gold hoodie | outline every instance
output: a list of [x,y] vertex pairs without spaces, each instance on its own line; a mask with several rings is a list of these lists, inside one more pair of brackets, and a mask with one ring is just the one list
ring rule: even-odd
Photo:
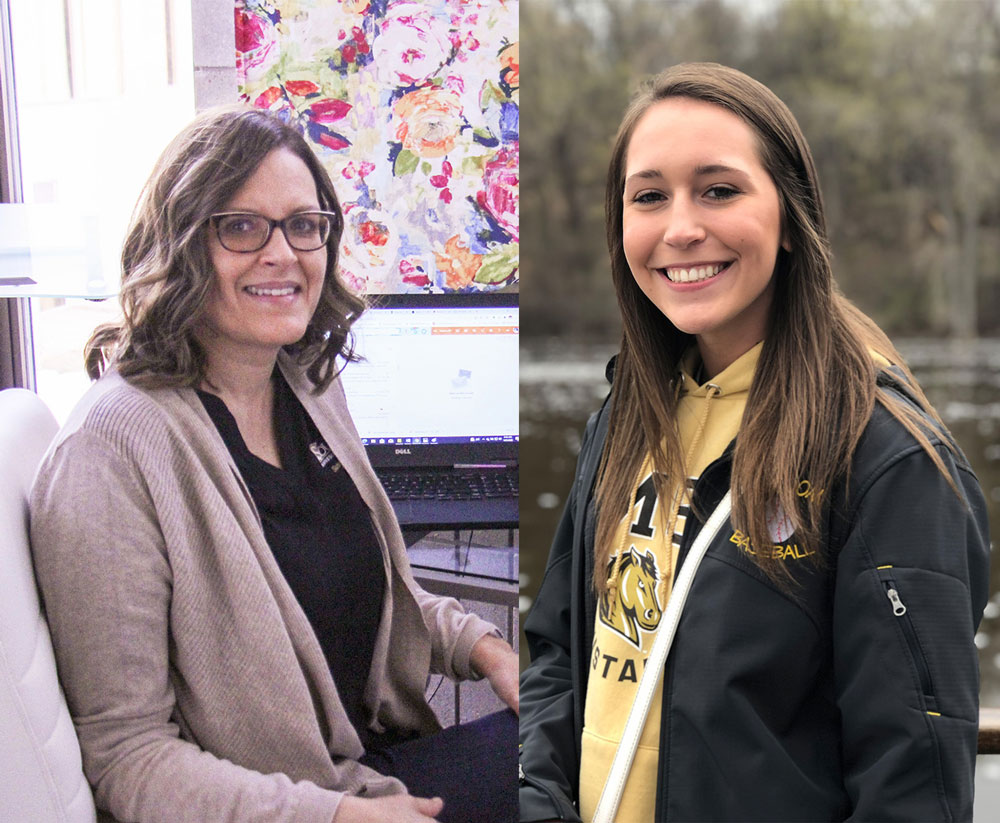
[[[738,431],[762,346],[760,342],[711,380],[699,386],[691,374],[699,359],[695,347],[682,360],[682,384],[678,410],[678,425],[688,478],[682,490],[675,487],[673,500],[680,492],[679,506],[659,505],[652,482],[651,462],[647,457],[638,476],[631,510],[620,524],[608,573],[611,587],[599,601],[585,709],[580,779],[580,810],[584,821],[592,819],[619,741],[669,594],[680,540],[689,508],[689,494],[700,473],[723,452]],[[633,823],[654,819],[662,696],[661,677],[639,744],[616,819]],[[663,537],[672,525],[674,534],[669,542]]]

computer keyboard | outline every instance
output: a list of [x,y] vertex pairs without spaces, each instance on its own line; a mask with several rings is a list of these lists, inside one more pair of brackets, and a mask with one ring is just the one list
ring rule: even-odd
[[481,470],[379,470],[378,475],[388,495],[391,500],[474,500],[496,498],[516,498],[518,494],[518,476],[516,468]]

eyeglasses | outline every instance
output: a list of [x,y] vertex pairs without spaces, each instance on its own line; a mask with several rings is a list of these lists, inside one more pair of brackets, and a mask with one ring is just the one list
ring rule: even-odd
[[325,245],[338,219],[336,213],[321,211],[310,211],[293,214],[281,220],[275,220],[258,214],[233,212],[214,214],[209,219],[214,228],[220,244],[227,250],[239,253],[252,253],[264,248],[270,240],[275,227],[280,227],[288,244],[292,249],[303,252],[317,250]]

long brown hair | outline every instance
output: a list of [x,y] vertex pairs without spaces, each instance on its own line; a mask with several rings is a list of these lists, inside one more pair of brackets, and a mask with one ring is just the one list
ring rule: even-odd
[[345,287],[337,273],[338,248],[343,224],[342,211],[328,175],[300,133],[270,113],[242,106],[227,106],[206,111],[178,134],[161,155],[139,198],[122,250],[122,321],[99,325],[86,345],[84,355],[88,375],[95,380],[112,364],[128,381],[146,387],[197,386],[205,376],[206,354],[196,337],[214,276],[207,245],[208,216],[223,209],[271,151],[289,149],[306,164],[315,182],[320,209],[337,214],[336,224],[327,243],[327,267],[318,306],[302,340],[284,348],[304,366],[317,391],[322,391],[338,373],[337,358],[354,359],[350,327],[364,309],[364,302]]
[[[822,493],[803,499],[795,493],[804,479],[820,493],[848,474],[850,461],[877,400],[914,435],[944,474],[949,478],[914,409],[877,385],[873,350],[901,368],[919,405],[946,431],[892,344],[878,326],[840,293],[834,281],[822,199],[812,155],[793,114],[766,86],[736,70],[710,62],[675,65],[649,81],[627,109],[614,143],[606,187],[606,219],[612,274],[623,322],[623,336],[612,388],[609,426],[596,485],[598,512],[594,584],[599,593],[607,589],[605,574],[618,525],[627,512],[644,456],[651,455],[658,499],[670,500],[672,479],[686,476],[675,418],[678,397],[674,387],[680,360],[695,338],[678,330],[638,288],[623,251],[623,192],[627,149],[636,123],[655,102],[680,96],[718,105],[737,115],[755,131],[761,161],[778,189],[783,231],[791,251],[779,250],[773,278],[775,287],[767,332],[741,424],[732,463],[733,521],[758,548],[771,545],[766,519],[769,509],[778,502],[794,523],[799,543],[820,550]],[[792,584],[786,568],[771,552],[757,551],[751,557],[769,577],[784,588]]]

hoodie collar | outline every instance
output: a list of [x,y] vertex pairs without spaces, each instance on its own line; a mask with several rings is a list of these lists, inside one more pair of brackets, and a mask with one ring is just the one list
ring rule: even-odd
[[681,394],[697,397],[706,396],[712,386],[717,387],[716,395],[721,397],[748,392],[754,376],[763,345],[761,341],[737,359],[715,377],[699,385],[693,374],[699,369],[701,359],[696,346],[692,346],[681,359],[680,368]]

